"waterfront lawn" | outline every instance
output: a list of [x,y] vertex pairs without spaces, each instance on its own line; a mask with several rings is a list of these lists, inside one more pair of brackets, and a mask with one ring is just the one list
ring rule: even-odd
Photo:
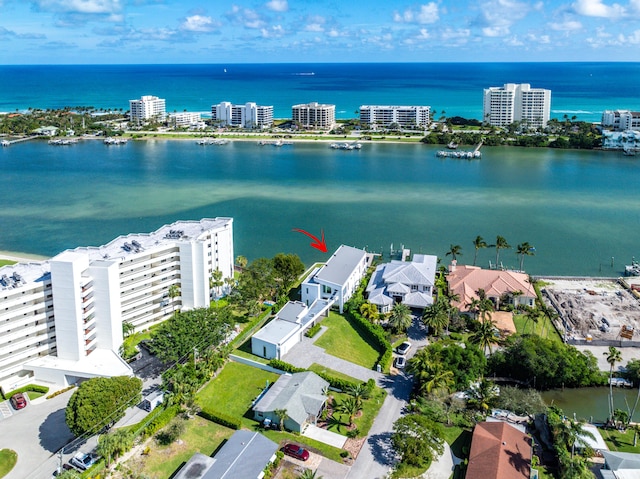
[[545,316],[544,318],[537,323],[535,323],[531,320],[527,320],[527,316],[522,314],[513,314],[513,320],[518,334],[533,334],[562,343],[562,339],[549,318]]
[[250,410],[252,402],[262,391],[268,381],[271,383],[275,382],[279,376],[276,374],[235,362],[228,362],[220,372],[217,377],[210,381],[197,395],[196,403],[204,409],[211,409],[240,419],[244,427],[253,428],[256,424]]
[[599,430],[610,451],[626,452],[635,453],[640,453],[640,436],[638,440],[638,446],[633,447],[634,439],[634,431],[630,428],[623,432],[615,429],[607,429],[601,428]]
[[16,264],[16,262],[14,261],[2,259],[0,259],[0,267]]
[[377,350],[369,344],[365,338],[354,329],[345,317],[333,311],[331,311],[328,317],[322,320],[321,324],[328,328],[314,344],[325,349],[326,353],[362,366],[367,368],[372,369],[378,360],[379,354]]
[[159,446],[153,439],[148,443],[150,447],[149,453],[133,460],[132,463],[127,463],[128,467],[135,470],[141,469],[139,476],[151,479],[164,479],[173,476],[178,468],[186,462],[196,451],[209,456],[227,439],[230,438],[234,431],[197,416],[185,421],[185,430],[180,436],[180,443],[175,442],[167,446]]
[[15,451],[8,449],[2,449],[0,452],[0,478],[5,476],[12,470],[15,465],[17,461],[17,454]]

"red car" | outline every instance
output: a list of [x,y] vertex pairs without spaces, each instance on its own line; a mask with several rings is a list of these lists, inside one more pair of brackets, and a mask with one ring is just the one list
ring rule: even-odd
[[14,409],[18,410],[23,408],[27,406],[27,402],[26,399],[22,393],[18,393],[13,395],[10,399],[10,401]]
[[309,451],[296,444],[288,443],[283,448],[283,452],[288,455],[303,461],[309,460]]

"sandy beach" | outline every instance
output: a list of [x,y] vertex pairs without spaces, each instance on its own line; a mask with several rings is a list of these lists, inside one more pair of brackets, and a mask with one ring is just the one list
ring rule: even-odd
[[46,256],[24,253],[16,252],[0,251],[0,259],[14,261],[23,263],[28,262],[36,261],[40,261],[48,259]]

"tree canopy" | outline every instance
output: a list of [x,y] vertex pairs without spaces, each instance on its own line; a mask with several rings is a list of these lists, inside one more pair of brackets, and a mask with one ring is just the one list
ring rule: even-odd
[[192,352],[194,347],[198,347],[202,351],[212,346],[217,346],[223,341],[230,329],[232,322],[232,317],[229,308],[199,308],[192,310],[175,312],[173,316],[164,322],[152,332],[152,349],[163,362],[175,362]]
[[90,379],[81,383],[70,399],[65,412],[66,422],[73,434],[80,436],[87,432],[97,433],[100,429],[109,424],[117,421],[123,417],[127,408],[141,402],[142,381],[134,377],[119,376],[108,378],[100,377]]
[[437,456],[443,453],[443,449],[444,437],[443,426],[419,414],[409,414],[398,419],[394,425],[394,431],[391,437],[392,443],[395,449],[400,455],[404,463],[415,466],[425,466]]
[[543,390],[565,386],[570,387],[584,387],[604,384],[604,379],[597,366],[597,359],[589,352],[582,353],[573,346],[537,336],[531,335],[510,338],[503,349],[495,352],[488,361],[488,374],[500,377],[510,377],[514,379],[529,383],[537,389]]

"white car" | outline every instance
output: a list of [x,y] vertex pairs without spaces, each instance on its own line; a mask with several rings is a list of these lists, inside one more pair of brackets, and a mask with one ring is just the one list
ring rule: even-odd
[[70,460],[70,464],[83,471],[86,470],[94,464],[98,459],[98,455],[91,453],[87,454],[79,452]]
[[399,354],[403,356],[407,354],[411,347],[411,343],[407,341],[405,341],[396,348],[396,352]]
[[403,356],[399,356],[395,358],[395,368],[398,369],[404,369],[404,368],[406,365],[406,358]]

